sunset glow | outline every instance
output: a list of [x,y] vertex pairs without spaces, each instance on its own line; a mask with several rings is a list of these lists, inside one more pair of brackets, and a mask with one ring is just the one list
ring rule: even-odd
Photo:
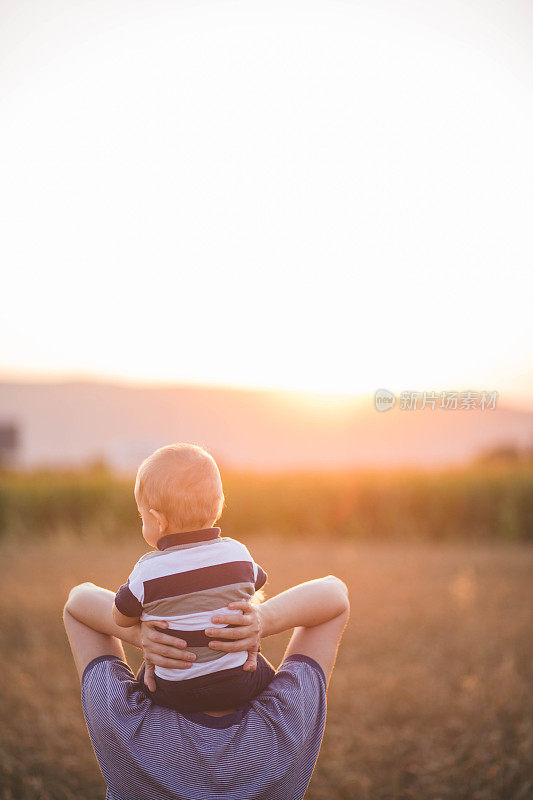
[[320,393],[371,393],[377,389],[494,389],[526,404],[532,388],[531,242],[533,113],[530,98],[533,66],[519,13],[498,5],[499,27],[488,26],[481,4],[467,14],[463,4],[449,3],[449,18],[441,20],[434,5],[411,4],[417,15],[406,13],[408,4],[276,3],[67,3],[58,1],[43,8],[8,2],[0,36],[4,58],[1,140],[4,295],[0,326],[0,369],[4,376],[99,376],[137,382],[179,382],[259,387]]

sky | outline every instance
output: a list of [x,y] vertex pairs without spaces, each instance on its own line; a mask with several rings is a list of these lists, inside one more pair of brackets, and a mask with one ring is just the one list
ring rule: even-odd
[[18,377],[98,376],[130,381],[181,382],[356,394],[384,387],[394,390],[496,389],[508,403],[533,406],[532,238],[533,200],[533,5],[515,0],[359,0],[268,0],[171,0],[40,0],[2,0],[0,7],[0,191],[2,294],[0,310],[0,376]]

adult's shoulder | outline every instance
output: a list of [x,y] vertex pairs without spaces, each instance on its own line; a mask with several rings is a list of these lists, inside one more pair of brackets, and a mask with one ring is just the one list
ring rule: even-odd
[[268,721],[268,725],[278,732],[289,732],[292,738],[307,737],[313,729],[323,729],[325,718],[326,696],[326,682],[323,670],[317,662],[305,656],[296,654],[286,658],[277,671],[275,676],[267,688],[250,703],[250,715],[255,714]]
[[[278,780],[288,780],[291,775],[305,787],[311,776],[321,745],[326,719],[326,684],[323,672],[316,662],[303,656],[295,655],[285,659],[269,686],[257,697],[252,700],[244,717],[240,731],[244,749],[249,745],[253,750],[256,767],[272,773],[273,768],[278,771],[278,776],[270,775]],[[262,747],[257,747],[258,740],[262,743]],[[275,752],[275,767],[272,757]]]
[[295,697],[305,705],[319,706],[323,695],[325,695],[327,688],[327,683],[323,669],[317,661],[305,655],[293,654],[284,659],[272,681],[266,689],[264,694],[284,700]]

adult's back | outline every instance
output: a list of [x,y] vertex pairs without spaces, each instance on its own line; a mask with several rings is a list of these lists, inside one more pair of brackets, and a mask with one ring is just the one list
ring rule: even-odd
[[326,683],[323,671],[317,662],[304,656],[293,655],[286,658],[268,688],[244,708],[222,717],[214,717],[203,713],[185,714],[153,704],[146,696],[127,665],[112,655],[88,664],[82,680],[82,703],[92,743],[106,783],[110,800],[132,800],[139,798],[154,800],[213,800],[220,797],[229,800],[297,800],[302,797],[309,782],[319,753],[326,718]]

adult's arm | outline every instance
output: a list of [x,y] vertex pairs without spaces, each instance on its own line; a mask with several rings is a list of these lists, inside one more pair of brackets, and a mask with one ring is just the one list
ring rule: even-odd
[[[320,664],[328,681],[334,664],[340,638],[349,617],[349,602],[347,588],[343,582],[334,576],[327,577],[303,583],[279,594],[257,607],[259,637],[266,637],[295,628],[294,633],[284,657],[295,654],[308,656]],[[233,615],[216,615],[213,619],[213,623],[222,623],[240,627],[206,629],[206,635],[225,639],[230,641],[214,641],[209,644],[211,648],[228,652],[244,650],[241,629],[250,625],[250,615],[245,614],[241,617]],[[240,604],[231,604],[236,607]]]

